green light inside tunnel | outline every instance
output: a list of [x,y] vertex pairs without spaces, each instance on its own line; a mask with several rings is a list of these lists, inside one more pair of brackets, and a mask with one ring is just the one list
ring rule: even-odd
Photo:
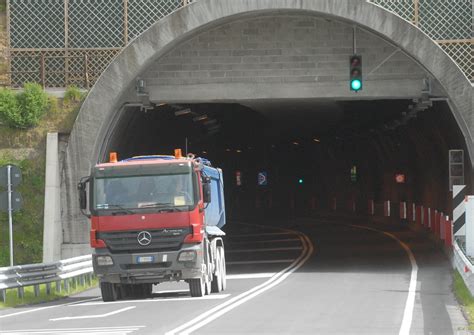
[[361,89],[362,85],[361,81],[357,79],[355,79],[351,81],[351,86],[352,90],[357,91]]
[[298,181],[299,184],[303,184],[304,181],[301,177]]

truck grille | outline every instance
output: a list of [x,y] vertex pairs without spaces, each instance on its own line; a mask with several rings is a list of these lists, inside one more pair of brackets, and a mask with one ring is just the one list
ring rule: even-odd
[[[105,232],[97,233],[97,238],[104,240],[109,250],[114,253],[152,252],[165,251],[171,251],[180,249],[185,237],[192,232],[190,227],[186,228],[175,228],[152,230],[121,231],[115,232]],[[151,244],[144,246],[139,244],[137,237],[140,232],[147,231],[151,236]]]

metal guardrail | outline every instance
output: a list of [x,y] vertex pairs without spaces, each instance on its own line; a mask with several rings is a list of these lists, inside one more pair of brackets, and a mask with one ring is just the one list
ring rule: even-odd
[[84,285],[86,281],[91,285],[92,276],[93,272],[91,255],[85,255],[55,262],[47,263],[23,265],[8,267],[4,267],[0,268],[0,298],[6,303],[6,291],[9,289],[17,289],[19,298],[24,298],[24,287],[33,286],[35,296],[40,295],[40,285],[46,285],[46,292],[49,296],[51,292],[51,284],[55,283],[56,292],[60,292],[64,288],[69,293],[71,282],[74,287],[78,284]]

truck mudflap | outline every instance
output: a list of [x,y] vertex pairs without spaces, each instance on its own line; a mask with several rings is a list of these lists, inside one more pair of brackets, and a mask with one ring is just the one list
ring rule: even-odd
[[202,277],[203,273],[202,265],[203,259],[202,244],[185,246],[177,251],[167,251],[125,254],[113,254],[107,249],[96,249],[93,255],[93,266],[95,274],[102,280],[107,282],[114,283],[132,284],[137,283],[157,283],[171,281],[185,280]]

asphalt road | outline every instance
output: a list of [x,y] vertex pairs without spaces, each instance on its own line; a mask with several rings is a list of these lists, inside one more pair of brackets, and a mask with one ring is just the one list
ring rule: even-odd
[[153,299],[130,300],[107,303],[101,302],[99,289],[93,289],[76,296],[53,303],[0,311],[0,334],[275,334],[468,334],[466,322],[451,292],[451,268],[447,259],[428,239],[403,227],[378,224],[369,225],[360,219],[325,218],[286,220],[264,227],[247,224],[230,223],[227,227],[226,251],[228,279],[226,291],[201,298],[191,298],[186,284],[175,283],[155,285]]

